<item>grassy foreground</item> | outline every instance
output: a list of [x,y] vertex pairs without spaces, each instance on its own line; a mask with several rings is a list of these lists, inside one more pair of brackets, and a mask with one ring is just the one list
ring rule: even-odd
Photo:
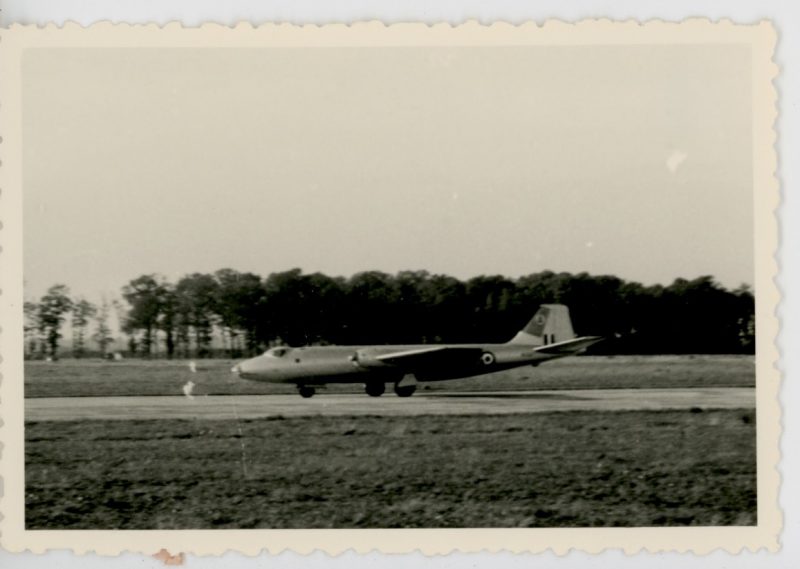
[[271,528],[601,526],[745,525],[756,523],[755,427],[753,410],[718,411],[580,412],[501,416],[331,417],[251,420],[239,422],[162,420],[154,421],[88,421],[26,424],[26,522],[29,529],[90,528]]
[[[525,367],[474,378],[423,384],[424,388],[432,390],[526,390],[624,388],[681,388],[726,386],[751,387],[755,385],[755,370],[752,356],[583,356],[548,362],[538,367]],[[175,360],[105,362],[85,360],[64,360],[57,362],[25,362],[25,397],[34,397],[165,395],[181,395],[183,386],[189,381],[195,383],[194,393],[198,395],[296,393],[294,386],[258,383],[236,379],[229,371],[234,362],[230,360],[202,360],[198,362],[198,373],[190,373],[187,361]],[[329,385],[329,392],[363,392],[363,385]]]

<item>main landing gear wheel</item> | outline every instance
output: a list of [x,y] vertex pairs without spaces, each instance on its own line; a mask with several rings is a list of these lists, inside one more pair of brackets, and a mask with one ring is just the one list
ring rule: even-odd
[[385,390],[385,383],[381,382],[374,382],[370,383],[365,383],[365,390],[368,395],[372,397],[378,397],[384,394]]
[[399,384],[395,384],[394,389],[397,396],[402,397],[409,397],[413,395],[416,390],[417,386],[413,385],[400,386]]
[[316,392],[315,388],[311,386],[302,385],[298,386],[298,390],[301,397],[305,398],[309,398],[313,396]]

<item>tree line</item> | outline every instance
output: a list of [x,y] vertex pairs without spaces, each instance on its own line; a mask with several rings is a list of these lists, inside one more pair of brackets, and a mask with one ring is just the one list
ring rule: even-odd
[[729,291],[709,276],[676,280],[671,284],[646,286],[612,276],[540,272],[513,279],[502,276],[480,276],[465,280],[424,271],[404,271],[393,275],[377,271],[360,272],[348,278],[304,273],[299,269],[273,273],[264,278],[252,273],[223,269],[211,274],[193,273],[173,283],[156,274],[141,275],[123,286],[120,299],[95,305],[82,298],[72,298],[66,285],[53,285],[39,301],[25,303],[27,354],[57,357],[64,324],[71,325],[72,354],[78,358],[88,354],[90,339],[103,356],[115,339],[108,321],[112,310],[117,312],[129,356],[204,357],[219,355],[234,357],[256,354],[269,345],[504,342],[525,325],[540,303],[563,303],[570,307],[574,328],[579,335],[604,335],[608,340],[592,348],[592,353],[645,354],[674,353],[754,353],[754,296],[746,284]]

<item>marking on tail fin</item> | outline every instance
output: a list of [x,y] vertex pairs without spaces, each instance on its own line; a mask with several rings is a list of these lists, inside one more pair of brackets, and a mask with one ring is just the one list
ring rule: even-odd
[[550,312],[549,306],[541,306],[533,317],[523,329],[522,331],[534,337],[542,337]]
[[554,344],[573,339],[575,335],[573,331],[568,308],[561,304],[543,304],[523,329],[514,336],[508,343],[536,346]]

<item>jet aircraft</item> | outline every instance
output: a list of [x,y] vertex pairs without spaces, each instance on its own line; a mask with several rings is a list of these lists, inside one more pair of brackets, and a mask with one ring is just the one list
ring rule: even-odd
[[239,363],[230,370],[243,379],[276,383],[295,383],[302,398],[313,397],[317,387],[330,383],[364,383],[366,394],[375,397],[385,394],[386,383],[392,383],[396,394],[401,397],[412,396],[418,383],[476,376],[527,365],[535,366],[545,361],[576,354],[604,338],[597,336],[576,337],[573,331],[568,308],[560,304],[546,304],[541,306],[527,325],[506,343],[490,344],[401,345],[273,347],[260,356]]

